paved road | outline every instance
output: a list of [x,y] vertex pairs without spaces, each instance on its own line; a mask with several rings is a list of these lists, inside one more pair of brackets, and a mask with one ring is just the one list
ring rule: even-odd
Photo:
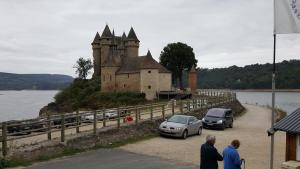
[[173,161],[167,160],[163,160],[159,158],[145,155],[141,155],[133,153],[128,152],[123,150],[113,149],[102,149],[93,151],[80,154],[73,156],[47,162],[36,164],[25,169],[142,169],[140,168],[147,169],[157,169],[161,168],[166,169],[197,169],[200,168],[189,164],[184,164]]

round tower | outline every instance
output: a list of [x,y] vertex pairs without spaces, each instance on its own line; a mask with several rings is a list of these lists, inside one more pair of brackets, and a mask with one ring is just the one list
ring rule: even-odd
[[93,51],[93,58],[94,68],[94,72],[93,77],[100,77],[101,73],[101,51],[100,40],[100,36],[98,32],[97,32],[94,39],[92,43],[91,43]]
[[131,28],[126,39],[125,48],[126,46],[126,56],[129,57],[136,57],[140,54],[138,52],[139,50],[139,42],[140,42],[137,37],[133,28],[131,26]]
[[197,87],[197,72],[195,68],[195,66],[194,64],[190,70],[189,75],[189,87],[193,95],[196,91]]

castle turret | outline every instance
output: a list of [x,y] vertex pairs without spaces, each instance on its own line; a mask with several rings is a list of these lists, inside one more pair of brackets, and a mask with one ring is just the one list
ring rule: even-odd
[[195,68],[195,66],[194,64],[190,70],[189,75],[189,87],[192,93],[195,93],[197,88],[197,72]]
[[140,54],[138,54],[139,48],[139,42],[140,42],[137,37],[133,28],[131,26],[131,28],[128,35],[126,39],[126,43],[125,45],[126,49],[126,53],[127,57],[136,57]]
[[91,45],[92,45],[93,53],[93,58],[94,68],[94,72],[93,77],[99,77],[101,75],[101,71],[100,67],[101,63],[101,51],[100,40],[100,36],[98,32],[97,32],[93,41]]
[[108,26],[109,25],[106,25],[104,30],[102,34],[100,39],[101,51],[101,67],[103,64],[108,58],[110,50],[110,47],[112,43],[112,40],[113,36]]

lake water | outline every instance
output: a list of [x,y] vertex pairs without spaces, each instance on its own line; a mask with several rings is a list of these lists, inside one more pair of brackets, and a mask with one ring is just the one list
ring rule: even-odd
[[[277,107],[287,112],[287,113],[291,113],[292,112],[298,108],[300,108],[300,92],[279,92],[275,93],[275,103],[276,107]],[[272,96],[271,92],[237,92],[236,91],[238,100],[242,103],[246,103],[262,105],[267,105],[271,106],[272,100]]]
[[[24,91],[0,91],[0,121],[15,120],[34,118],[38,116],[39,110],[53,100],[53,98],[58,91],[42,91],[26,90]],[[276,106],[290,113],[296,109],[300,107],[300,92],[277,92],[276,95]],[[264,105],[271,105],[271,92],[237,92],[237,97],[241,103],[246,103]]]
[[53,101],[53,98],[58,91],[41,91],[29,90],[25,90],[23,91],[0,91],[0,122],[2,121],[13,120],[19,120],[23,119],[34,118],[38,116],[39,112],[40,109],[44,106]]

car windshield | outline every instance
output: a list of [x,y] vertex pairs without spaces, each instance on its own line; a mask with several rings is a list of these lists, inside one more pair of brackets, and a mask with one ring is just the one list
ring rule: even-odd
[[224,111],[216,109],[211,109],[207,112],[206,116],[211,117],[224,117]]
[[187,123],[187,117],[183,116],[181,116],[175,115],[177,116],[173,116],[166,121],[171,122],[185,124]]

